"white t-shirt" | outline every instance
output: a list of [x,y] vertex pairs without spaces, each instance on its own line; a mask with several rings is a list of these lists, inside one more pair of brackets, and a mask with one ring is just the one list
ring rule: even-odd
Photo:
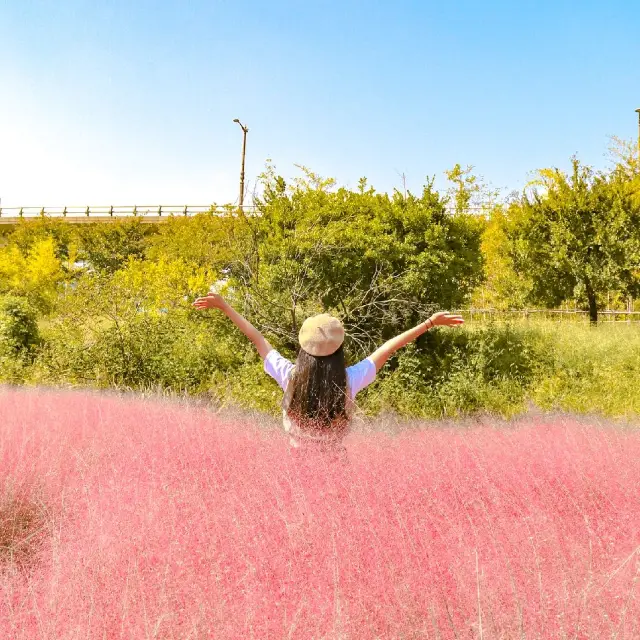
[[[376,373],[376,368],[374,363],[371,359],[367,358],[354,365],[346,368],[347,378],[351,392],[351,398],[354,399],[356,394],[371,383],[375,379]],[[290,361],[285,358],[273,348],[267,355],[264,361],[264,368],[265,372],[275,379],[284,392],[287,386],[290,374],[294,366]]]

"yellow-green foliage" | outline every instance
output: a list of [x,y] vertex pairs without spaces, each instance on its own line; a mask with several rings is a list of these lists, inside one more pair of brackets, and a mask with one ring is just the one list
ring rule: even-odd
[[130,259],[121,269],[115,272],[111,279],[111,286],[125,293],[138,307],[142,306],[147,311],[158,311],[186,307],[199,295],[205,295],[209,289],[210,283],[218,279],[218,274],[208,268],[188,264],[179,259],[169,261],[162,257],[157,261],[143,261]]
[[59,286],[65,279],[65,275],[61,261],[56,255],[56,247],[54,239],[50,237],[37,240],[25,254],[16,246],[9,246],[0,251],[0,293],[11,293],[27,297],[37,307],[46,311],[50,310],[58,298]]
[[183,261],[187,264],[212,270],[218,272],[229,265],[237,256],[239,246],[249,231],[249,226],[237,217],[202,214],[192,217],[170,217],[163,225],[158,225],[156,234],[150,235],[146,252],[146,258],[155,261],[163,259],[167,261]]
[[516,273],[511,252],[511,245],[507,233],[508,225],[514,224],[513,213],[509,215],[500,207],[495,207],[491,212],[482,236],[481,250],[483,255],[486,280],[473,294],[472,304],[477,308],[511,309],[524,307],[532,284],[526,274],[520,274]]

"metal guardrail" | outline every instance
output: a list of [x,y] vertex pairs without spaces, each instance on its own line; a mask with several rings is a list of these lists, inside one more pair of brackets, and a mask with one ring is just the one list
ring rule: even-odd
[[[70,222],[81,223],[95,221],[108,221],[119,218],[137,217],[147,222],[156,222],[164,220],[172,216],[192,216],[209,212],[220,215],[232,213],[242,210],[247,215],[255,214],[257,207],[253,205],[245,205],[241,206],[229,204],[225,205],[210,204],[208,205],[117,205],[95,206],[41,207],[32,206],[22,207],[0,207],[0,224],[14,224],[21,219],[52,218],[63,218]],[[484,208],[480,206],[472,206],[468,210],[475,213],[483,212]],[[450,211],[454,210],[449,206]]]
[[[0,224],[11,224],[22,219],[51,218],[61,218],[73,222],[107,221],[113,219],[134,217],[149,221],[158,221],[175,216],[192,216],[209,212],[220,215],[236,212],[241,208],[237,205],[211,205],[128,205],[53,207],[0,207]],[[256,206],[252,205],[243,205],[242,211],[249,215],[255,213]]]

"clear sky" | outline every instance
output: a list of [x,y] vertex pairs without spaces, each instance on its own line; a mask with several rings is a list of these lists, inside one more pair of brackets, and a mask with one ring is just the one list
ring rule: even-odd
[[249,127],[246,173],[251,188],[269,157],[284,177],[297,176],[296,162],[354,188],[362,175],[381,192],[400,186],[403,172],[409,188],[418,192],[426,176],[435,175],[443,188],[443,171],[458,162],[472,165],[492,186],[508,191],[522,188],[534,169],[549,166],[567,167],[573,153],[592,166],[605,167],[610,134],[630,139],[637,135],[636,108],[640,108],[640,2],[634,0],[355,1],[247,0],[5,0],[0,5],[0,196],[2,206],[49,206],[98,204],[201,204],[236,201],[242,133],[232,120],[237,117]]

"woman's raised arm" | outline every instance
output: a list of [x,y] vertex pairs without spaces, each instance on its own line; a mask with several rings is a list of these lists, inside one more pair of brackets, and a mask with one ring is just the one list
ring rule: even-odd
[[272,349],[272,347],[260,332],[248,321],[239,313],[232,308],[219,294],[214,293],[210,293],[206,296],[195,299],[193,306],[199,309],[205,309],[216,308],[221,310],[252,342],[263,360]]
[[369,356],[369,359],[373,361],[376,367],[376,373],[381,369],[392,354],[430,329],[436,326],[457,326],[464,323],[463,317],[457,315],[453,315],[446,312],[438,312],[426,321],[421,323],[415,327],[391,339],[386,342]]

